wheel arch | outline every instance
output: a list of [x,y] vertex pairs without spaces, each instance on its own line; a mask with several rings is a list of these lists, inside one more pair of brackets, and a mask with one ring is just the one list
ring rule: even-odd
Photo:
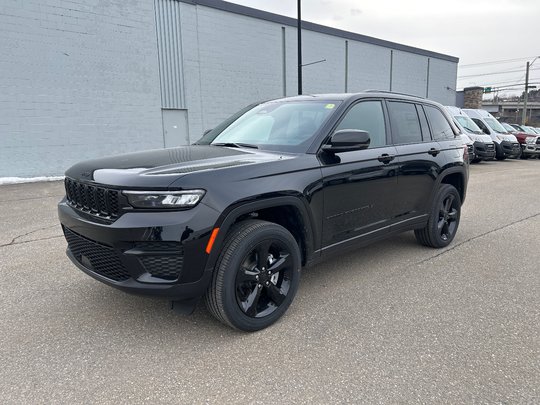
[[456,188],[460,196],[462,205],[466,197],[466,193],[468,177],[466,171],[465,167],[452,167],[443,171],[439,176],[436,181],[430,197],[428,207],[431,207],[439,189],[442,184],[450,184]]
[[292,196],[284,196],[280,197],[274,197],[257,201],[247,202],[236,204],[225,210],[216,223],[214,228],[220,228],[209,256],[206,267],[207,271],[213,269],[216,263],[225,239],[229,231],[233,225],[245,219],[252,219],[256,218],[281,225],[289,231],[298,242],[301,254],[302,261],[302,265],[306,264],[312,256],[314,251],[314,240],[312,220],[309,210],[306,205],[300,198]]
[[460,196],[461,201],[462,205],[466,196],[466,177],[462,170],[450,170],[444,174],[441,178],[439,185],[444,184],[450,184],[456,188]]

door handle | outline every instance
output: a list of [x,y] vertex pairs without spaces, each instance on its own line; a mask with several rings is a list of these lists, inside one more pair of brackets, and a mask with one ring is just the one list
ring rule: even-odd
[[440,149],[432,148],[431,148],[427,153],[435,157],[436,156],[442,151]]
[[383,163],[387,164],[393,160],[394,160],[395,156],[393,155],[388,154],[384,153],[378,157],[378,161]]

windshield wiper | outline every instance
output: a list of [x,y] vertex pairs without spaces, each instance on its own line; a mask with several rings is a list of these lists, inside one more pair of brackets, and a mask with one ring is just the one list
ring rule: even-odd
[[234,147],[238,148],[243,147],[249,148],[258,149],[258,146],[256,145],[244,143],[230,142],[225,142],[223,143],[212,143],[211,145],[217,146]]

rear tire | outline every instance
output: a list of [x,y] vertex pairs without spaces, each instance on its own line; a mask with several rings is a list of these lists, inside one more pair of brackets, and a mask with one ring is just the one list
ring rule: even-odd
[[297,242],[288,230],[281,226],[270,222],[255,220],[241,221],[232,228],[226,239],[214,270],[213,279],[205,297],[206,305],[210,312],[220,321],[234,328],[244,331],[256,331],[270,326],[284,314],[293,300],[299,285],[301,262],[300,250]]
[[461,209],[461,199],[459,194],[454,186],[447,184],[442,184],[434,200],[429,216],[427,225],[424,228],[415,230],[415,237],[420,244],[430,247],[437,248],[442,248],[448,246],[454,238],[459,225]]

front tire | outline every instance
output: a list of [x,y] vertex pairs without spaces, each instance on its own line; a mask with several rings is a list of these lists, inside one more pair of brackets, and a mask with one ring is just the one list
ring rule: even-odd
[[496,160],[497,160],[501,161],[506,159],[506,158],[502,149],[502,146],[498,144],[495,144],[496,152],[496,157],[495,155]]
[[421,244],[429,247],[440,248],[448,246],[454,238],[459,225],[461,209],[461,199],[459,194],[454,186],[447,184],[442,184],[434,200],[429,217],[427,225],[423,228],[414,231],[417,241]]
[[224,242],[223,249],[217,262],[212,281],[205,298],[207,308],[220,321],[234,328],[244,331],[255,331],[263,329],[271,325],[283,315],[291,304],[299,285],[301,262],[300,250],[295,239],[287,229],[274,223],[256,220],[241,221],[233,227]]

